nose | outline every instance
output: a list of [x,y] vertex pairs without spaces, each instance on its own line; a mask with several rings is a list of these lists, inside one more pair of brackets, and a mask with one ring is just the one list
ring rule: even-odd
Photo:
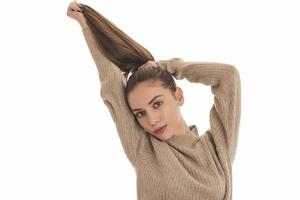
[[153,126],[158,122],[160,121],[160,118],[158,113],[154,112],[153,112],[149,114],[148,115],[148,123],[152,126]]

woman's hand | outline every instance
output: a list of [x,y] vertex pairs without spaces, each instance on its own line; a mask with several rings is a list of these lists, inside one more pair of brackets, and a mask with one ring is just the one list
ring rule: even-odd
[[74,1],[75,2],[71,2],[68,7],[67,12],[67,16],[68,16],[79,22],[80,24],[84,24],[85,23],[85,19],[82,13],[83,9],[83,5]]

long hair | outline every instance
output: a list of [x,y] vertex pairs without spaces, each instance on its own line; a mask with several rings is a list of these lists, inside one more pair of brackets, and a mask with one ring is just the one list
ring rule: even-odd
[[[163,87],[168,87],[171,91],[175,92],[176,88],[176,84],[174,79],[171,74],[164,70],[159,67],[153,68],[147,68],[138,70],[140,66],[149,61],[154,61],[155,59],[148,50],[139,44],[127,35],[110,21],[98,12],[89,6],[81,3],[83,9],[82,13],[85,18],[87,25],[91,30],[96,40],[98,45],[105,56],[112,62],[119,67],[123,75],[126,80],[126,86],[125,90],[126,100],[129,92],[140,82],[148,80],[160,80]],[[128,76],[131,72],[132,74],[128,80]]]

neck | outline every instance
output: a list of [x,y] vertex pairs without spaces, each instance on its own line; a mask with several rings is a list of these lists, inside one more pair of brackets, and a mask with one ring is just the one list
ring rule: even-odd
[[190,130],[184,119],[181,117],[180,123],[178,128],[178,132],[175,133],[175,135],[187,134],[191,131]]

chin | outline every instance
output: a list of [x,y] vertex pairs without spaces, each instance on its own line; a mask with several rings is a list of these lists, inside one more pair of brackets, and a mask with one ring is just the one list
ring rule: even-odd
[[150,132],[146,131],[147,134],[149,134],[158,139],[164,141],[170,138],[171,137],[172,137],[172,135],[170,136],[167,132],[165,132],[161,134],[157,134],[153,132]]
[[166,134],[168,133],[165,133],[161,134],[157,135],[159,134],[154,134],[152,135],[159,139],[163,141],[167,140],[173,136],[171,135]]

